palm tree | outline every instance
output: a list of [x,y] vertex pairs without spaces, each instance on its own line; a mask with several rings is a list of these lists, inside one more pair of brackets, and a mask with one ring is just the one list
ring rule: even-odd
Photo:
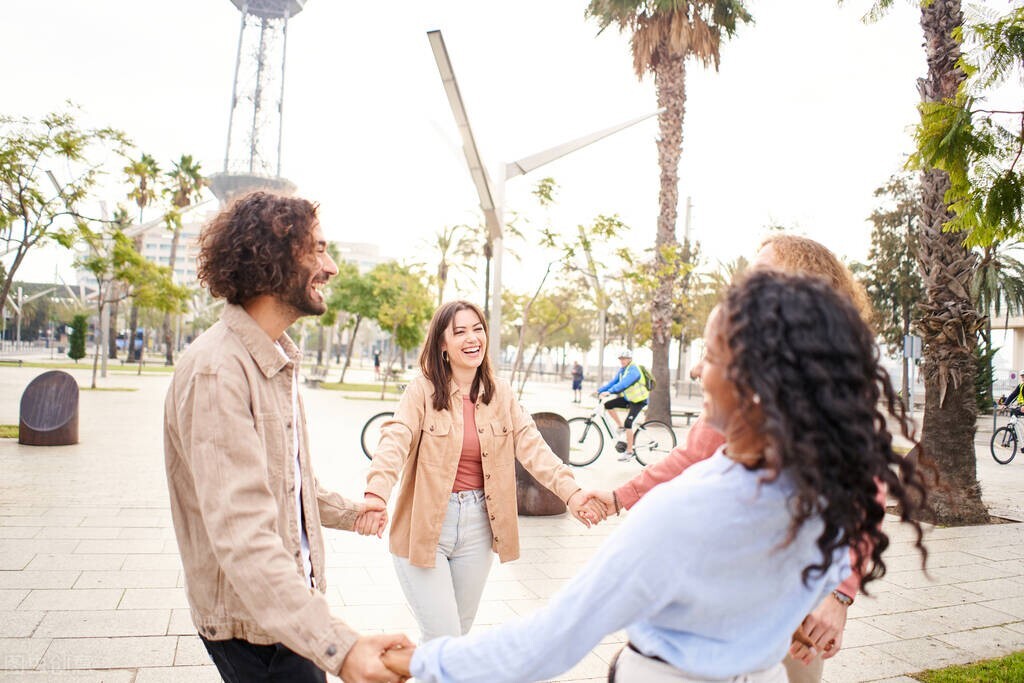
[[475,272],[476,268],[471,261],[480,253],[474,244],[473,233],[473,228],[461,224],[449,227],[445,226],[435,234],[432,246],[436,251],[438,258],[436,277],[437,287],[437,307],[444,303],[444,294],[448,282],[455,272]]
[[[144,152],[138,160],[132,161],[123,169],[132,187],[127,196],[137,204],[139,210],[138,223],[141,228],[145,208],[157,199],[157,191],[156,182],[161,171],[155,159]],[[135,353],[135,339],[138,322],[138,308],[134,300],[130,312],[130,320],[129,324],[130,334],[126,342],[127,360],[132,360]],[[133,239],[135,249],[141,253],[142,249],[142,235],[141,230]],[[144,350],[140,348],[138,356],[140,363],[140,369]]]
[[[659,214],[657,230],[655,256],[662,265],[666,260],[665,250],[672,250],[677,243],[675,234],[678,200],[678,168],[681,152],[685,97],[685,59],[694,56],[704,65],[719,68],[721,38],[733,36],[739,23],[751,21],[751,16],[740,0],[591,0],[585,15],[597,20],[602,31],[614,23],[622,31],[632,32],[631,46],[636,74],[641,80],[645,73],[653,72],[658,104],[660,108],[658,151],[660,171]],[[669,422],[670,413],[669,347],[672,336],[672,275],[663,275],[651,303],[652,331],[653,373],[657,383],[651,397],[649,417]]]
[[[172,164],[172,168],[166,175],[171,184],[166,191],[170,196],[172,208],[164,218],[173,233],[169,257],[169,265],[173,279],[182,225],[182,211],[194,203],[208,183],[202,174],[199,162],[194,162],[191,155],[182,155],[180,159]],[[171,332],[171,315],[168,311],[163,318],[163,340],[165,348],[166,365],[172,366],[174,362],[174,345]]]
[[[988,516],[977,479],[974,440],[977,409],[975,398],[975,377],[977,370],[974,358],[978,332],[984,324],[985,315],[977,310],[970,294],[977,258],[965,245],[963,234],[943,231],[943,227],[953,216],[944,197],[951,184],[948,172],[927,166],[922,172],[922,210],[918,256],[925,288],[925,299],[921,304],[917,327],[923,339],[923,375],[925,383],[925,409],[921,442],[925,452],[935,461],[947,485],[934,489],[932,499],[938,522],[945,524],[974,524],[987,522]],[[928,69],[926,76],[917,82],[923,104],[952,102],[965,75],[960,66],[960,33],[964,21],[959,0],[931,0],[921,4],[921,18]]]

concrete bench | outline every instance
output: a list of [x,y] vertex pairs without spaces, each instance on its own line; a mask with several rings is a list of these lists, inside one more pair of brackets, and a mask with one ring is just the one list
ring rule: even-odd
[[325,381],[327,373],[327,368],[324,366],[317,366],[312,369],[310,373],[305,376],[304,381],[306,385],[315,388],[319,388],[323,381]]
[[23,393],[20,404],[19,443],[38,446],[51,446],[68,445],[78,443],[78,420],[79,388],[77,383],[71,375],[62,371],[50,371],[42,374],[31,381]]
[[23,365],[23,360],[19,359],[0,359],[0,365],[10,365],[20,367]]

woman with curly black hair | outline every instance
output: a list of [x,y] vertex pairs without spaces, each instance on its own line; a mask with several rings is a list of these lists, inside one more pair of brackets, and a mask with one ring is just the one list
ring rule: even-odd
[[894,453],[880,400],[908,437],[912,431],[879,361],[871,333],[852,304],[819,279],[759,271],[734,287],[706,329],[707,356],[699,369],[704,385],[704,414],[726,437],[726,444],[711,457],[648,493],[579,575],[536,614],[485,632],[457,639],[439,638],[414,650],[389,650],[384,661],[394,671],[424,681],[523,681],[549,678],[570,667],[609,633],[625,627],[630,639],[611,672],[618,683],[723,680],[774,683],[787,681],[782,662],[792,632],[850,571],[851,557],[862,573],[862,588],[884,575],[888,536],[879,528],[885,511],[877,499],[877,482],[884,483],[917,533],[916,546],[925,558],[920,525],[912,519],[925,503],[925,489],[915,466]]

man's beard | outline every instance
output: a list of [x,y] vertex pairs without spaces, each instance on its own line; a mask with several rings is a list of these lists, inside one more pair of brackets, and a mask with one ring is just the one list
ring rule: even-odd
[[315,300],[312,296],[311,292],[314,279],[310,277],[309,271],[303,270],[295,283],[284,298],[284,303],[296,310],[302,316],[317,316],[322,315],[327,311],[326,300]]

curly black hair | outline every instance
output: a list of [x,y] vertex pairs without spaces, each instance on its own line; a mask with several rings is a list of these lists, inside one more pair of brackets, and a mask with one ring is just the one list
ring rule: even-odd
[[259,295],[283,293],[293,288],[301,277],[300,267],[304,255],[313,249],[313,230],[318,221],[317,214],[318,205],[304,199],[257,191],[241,196],[206,225],[200,235],[197,275],[200,282],[208,287],[212,296],[225,298],[230,304],[241,304]]
[[900,503],[902,520],[914,526],[923,566],[928,554],[922,543],[922,526],[914,519],[927,508],[926,486],[914,461],[895,453],[880,401],[908,440],[915,441],[913,427],[893,389],[887,372],[879,366],[879,353],[871,332],[852,303],[817,278],[765,271],[752,274],[729,291],[721,311],[723,333],[730,352],[727,375],[740,394],[742,426],[752,428],[763,440],[762,467],[769,482],[785,471],[795,483],[790,540],[806,520],[819,515],[825,524],[817,542],[823,560],[804,569],[803,578],[829,569],[835,549],[847,545],[853,547],[855,567],[861,572],[861,588],[886,574],[882,555],[890,541],[881,528],[885,510],[878,498],[881,485]]

